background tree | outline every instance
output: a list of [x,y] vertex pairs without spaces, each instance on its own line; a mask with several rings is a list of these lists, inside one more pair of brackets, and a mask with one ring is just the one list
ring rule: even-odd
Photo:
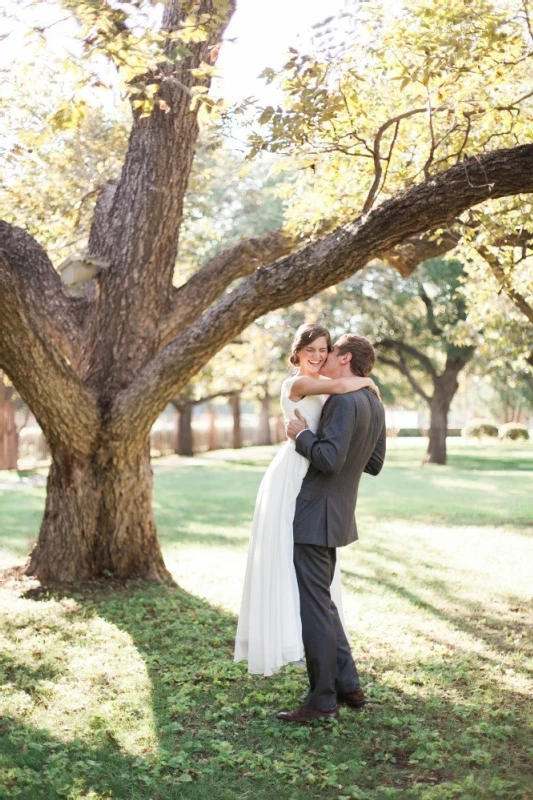
[[[454,3],[455,31],[442,55],[434,41],[428,71],[458,94],[461,74],[452,64],[468,58],[490,121],[491,139],[468,139],[476,156],[463,161],[464,147],[456,157],[452,135],[444,158],[435,149],[426,170],[428,135],[435,135],[437,115],[426,114],[425,136],[406,131],[413,157],[385,201],[383,192],[373,208],[354,190],[351,220],[294,252],[303,239],[279,230],[249,239],[211,257],[181,286],[173,286],[187,186],[199,133],[198,111],[216,104],[207,98],[217,52],[234,4],[212,0],[166,4],[160,29],[146,27],[139,46],[136,2],[113,8],[104,3],[69,4],[80,19],[85,52],[103,51],[122,74],[132,105],[131,131],[119,180],[100,191],[90,226],[87,257],[105,265],[80,298],[67,293],[45,251],[27,232],[7,222],[0,223],[0,363],[32,410],[47,437],[52,456],[44,518],[28,570],[43,580],[78,580],[110,572],[119,577],[140,576],[154,580],[169,580],[158,544],[151,506],[149,431],[161,410],[211,357],[261,315],[309,297],[359,271],[375,257],[384,258],[403,242],[445,225],[484,200],[533,191],[533,145],[517,145],[527,127],[514,66],[529,63],[530,53],[523,22],[508,14],[511,5],[491,7],[489,17],[505,31],[492,39],[484,34],[486,15],[472,15],[464,4]],[[511,61],[506,101],[515,110],[512,134],[507,135],[508,119],[499,119],[486,88],[490,58],[497,58],[502,70]],[[409,58],[417,58],[407,76],[417,92],[403,92],[409,118],[421,115],[411,106],[418,101],[420,67],[427,46],[421,39],[409,43]],[[386,102],[376,117],[373,143],[391,110]],[[378,75],[383,70],[371,46],[367,62]],[[381,159],[373,159],[374,179],[380,182]],[[341,112],[331,96],[333,120]],[[394,116],[385,125],[394,138]],[[379,32],[386,57],[388,37]],[[423,3],[414,10],[423,17]],[[465,132],[462,116],[459,137]],[[482,75],[477,62],[487,66]]]
[[462,263],[456,260],[433,259],[420,265],[415,275],[405,279],[383,266],[369,267],[363,275],[346,282],[335,295],[332,313],[338,324],[343,322],[347,330],[359,330],[372,340],[378,351],[377,374],[382,364],[392,368],[405,378],[411,390],[427,404],[430,415],[429,439],[426,459],[428,463],[445,464],[448,411],[458,388],[458,376],[473,356],[476,347],[469,343],[462,345],[456,343],[456,329],[462,327],[466,318],[466,304],[464,296],[459,291],[464,270]]

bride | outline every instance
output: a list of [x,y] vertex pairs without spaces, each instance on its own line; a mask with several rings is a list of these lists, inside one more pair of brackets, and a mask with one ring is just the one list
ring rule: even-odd
[[[302,639],[298,588],[293,563],[293,522],[296,500],[310,462],[298,453],[292,440],[288,440],[277,453],[263,477],[256,500],[241,607],[236,636],[234,658],[236,662],[247,660],[249,673],[269,676],[280,670],[283,665],[301,660],[304,655]],[[320,370],[325,363],[332,346],[329,330],[318,324],[301,325],[294,338],[290,360],[297,369],[297,373],[284,381],[281,388],[281,406],[286,421],[294,419],[296,409],[303,415],[312,431],[316,432],[326,396],[369,388],[379,393],[372,379],[355,376],[333,380],[320,379]],[[342,610],[339,560],[331,586],[331,595],[343,620]]]

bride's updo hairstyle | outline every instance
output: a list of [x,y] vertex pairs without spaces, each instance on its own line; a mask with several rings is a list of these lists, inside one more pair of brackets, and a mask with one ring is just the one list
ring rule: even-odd
[[298,352],[302,349],[321,337],[325,337],[327,342],[328,352],[330,352],[332,348],[331,336],[327,328],[319,324],[314,323],[310,324],[303,324],[297,330],[293,340],[289,362],[294,366],[298,366],[300,362]]

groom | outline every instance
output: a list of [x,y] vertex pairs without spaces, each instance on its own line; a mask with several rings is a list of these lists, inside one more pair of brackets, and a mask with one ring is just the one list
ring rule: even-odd
[[[301,415],[287,424],[287,435],[296,442],[296,450],[311,462],[297,499],[293,526],[294,536],[294,561],[299,589],[303,639],[310,689],[303,706],[293,711],[280,713],[276,716],[285,722],[306,723],[319,718],[337,718],[339,701],[357,709],[366,703],[356,668],[335,604],[331,601],[330,586],[334,573],[337,547],[348,545],[358,538],[354,515],[360,479],[363,471],[375,476],[382,470],[386,446],[386,430],[384,408],[376,394],[367,389],[330,396],[324,406],[317,433],[312,433]],[[375,351],[367,339],[354,335],[344,335],[336,342],[320,373],[329,378],[369,375],[375,363]]]

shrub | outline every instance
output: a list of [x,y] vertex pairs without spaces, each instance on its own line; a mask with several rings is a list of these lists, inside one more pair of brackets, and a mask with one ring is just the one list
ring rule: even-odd
[[473,419],[466,423],[462,430],[462,437],[469,437],[480,438],[485,437],[498,437],[498,427],[489,421],[484,419]]
[[529,440],[529,432],[527,426],[519,423],[513,422],[501,425],[498,431],[498,435],[500,439],[504,439],[519,440],[517,439]]

